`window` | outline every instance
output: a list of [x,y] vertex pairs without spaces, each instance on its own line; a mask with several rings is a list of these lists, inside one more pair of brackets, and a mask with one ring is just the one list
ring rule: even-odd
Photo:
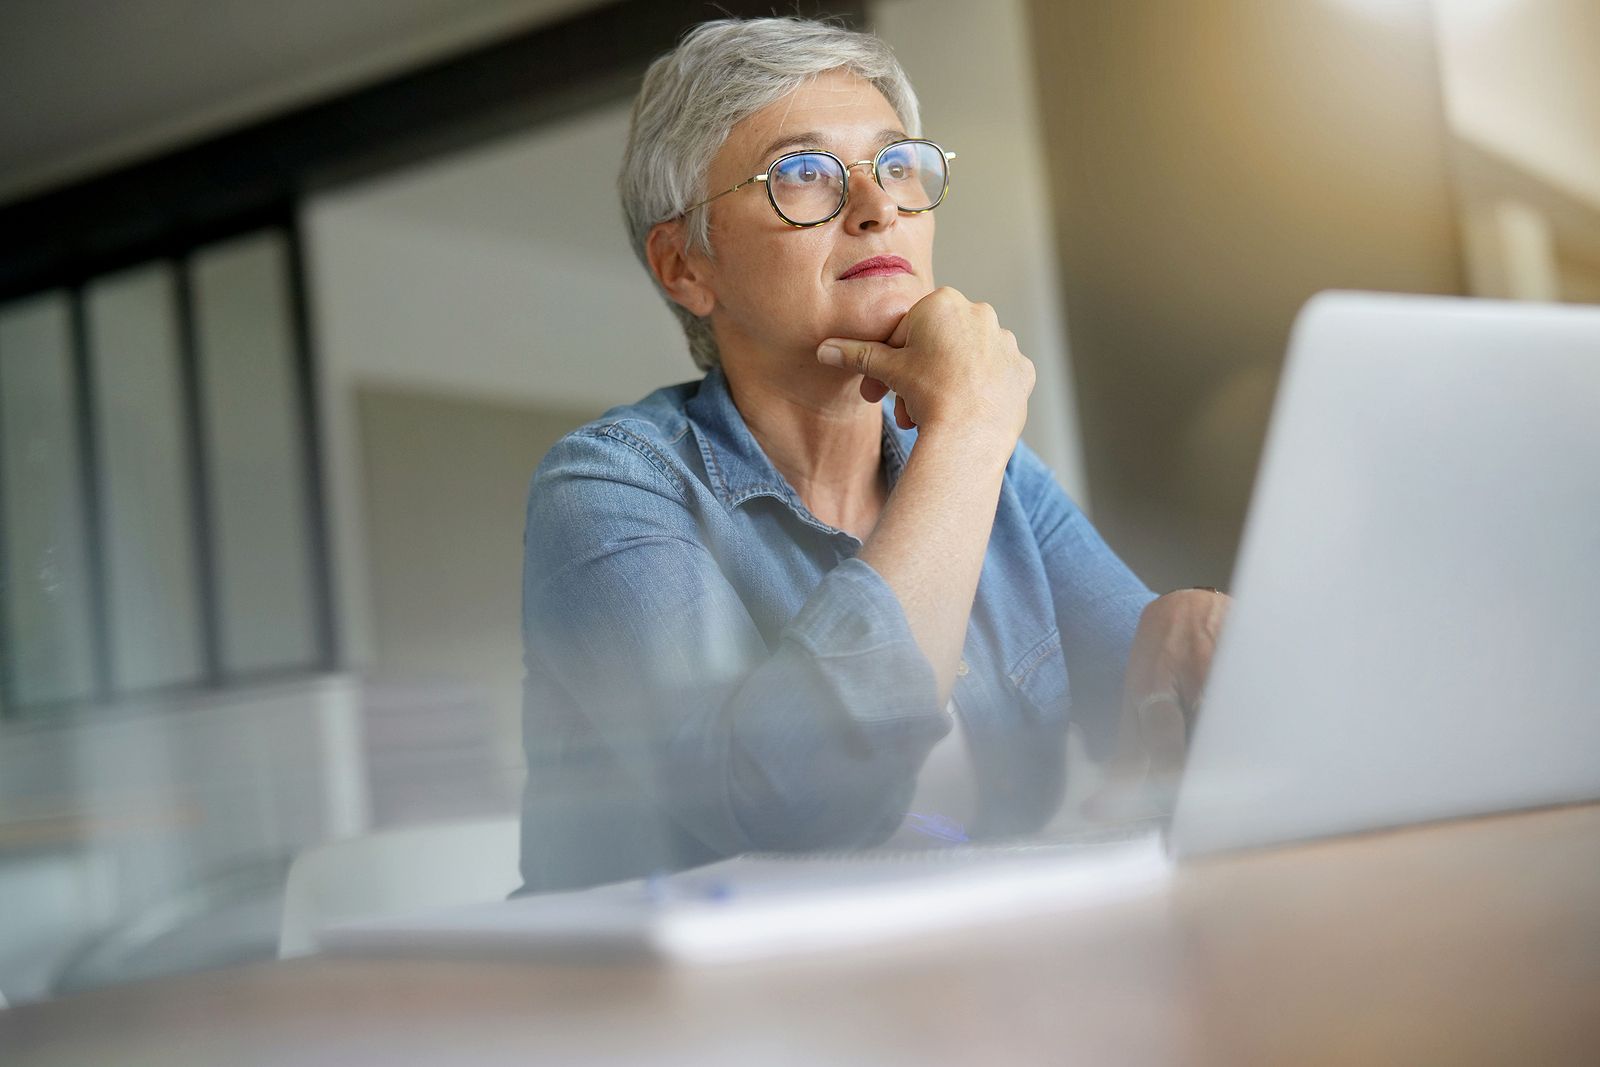
[[95,402],[93,415],[98,499],[102,514],[101,573],[104,584],[112,690],[122,692],[202,681],[204,671],[195,497],[190,471],[190,444],[185,435],[183,384],[174,265],[163,261],[101,279],[86,287],[87,344]]
[[8,707],[81,701],[95,694],[96,676],[90,549],[79,399],[82,387],[74,357],[71,301],[65,293],[51,292],[0,309],[0,517],[4,524],[4,704]]
[[218,685],[329,666],[333,662],[312,403],[292,231],[274,226],[0,305],[0,704],[9,714],[30,714],[156,691]]

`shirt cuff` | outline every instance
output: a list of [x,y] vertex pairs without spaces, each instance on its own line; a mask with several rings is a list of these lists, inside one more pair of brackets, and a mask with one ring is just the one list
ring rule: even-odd
[[816,592],[791,622],[784,633],[817,658],[820,669],[829,677],[852,716],[865,722],[916,717],[943,726],[934,671],[916,641],[896,593],[870,565],[854,557],[843,562],[827,574]]

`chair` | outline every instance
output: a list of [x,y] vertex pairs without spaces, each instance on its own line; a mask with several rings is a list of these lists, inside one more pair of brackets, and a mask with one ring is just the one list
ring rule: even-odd
[[302,852],[293,861],[287,878],[279,941],[280,959],[316,952],[318,930],[339,922],[380,917],[506,898],[520,883],[519,866],[520,829],[517,816],[414,825],[324,844]]

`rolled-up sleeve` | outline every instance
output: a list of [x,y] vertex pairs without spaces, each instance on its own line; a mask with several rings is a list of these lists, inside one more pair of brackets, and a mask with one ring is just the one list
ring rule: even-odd
[[[937,705],[935,680],[892,590],[868,564],[851,558],[831,569],[770,645],[701,536],[686,486],[644,439],[616,426],[565,437],[540,466],[529,495],[524,578],[524,644],[528,672],[569,697],[631,789],[641,790],[676,827],[721,855],[754,849],[798,849],[866,843],[887,834],[903,814],[925,753],[950,727]],[[539,708],[528,708],[528,729],[539,729]]]
[[1072,683],[1073,703],[1072,720],[1078,727],[1092,756],[1106,759],[1114,750],[1123,681],[1139,617],[1156,595],[1119,558],[1059,484],[1052,472],[1026,444],[1019,443],[1010,467],[1043,560]]

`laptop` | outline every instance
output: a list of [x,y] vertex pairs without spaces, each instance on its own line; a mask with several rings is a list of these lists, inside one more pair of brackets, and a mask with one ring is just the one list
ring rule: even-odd
[[426,950],[629,957],[710,963],[844,947],[976,922],[1117,900],[1165,886],[1174,860],[1426,821],[1600,798],[1600,309],[1392,295],[1321,293],[1298,316],[1236,569],[1233,605],[1217,654],[1170,825],[1125,827],[1062,838],[927,850],[744,856],[660,878],[336,927],[321,938],[334,951]]
[[1214,660],[1205,705],[1191,745],[1169,838],[1177,858],[1442,819],[1600,798],[1600,307],[1332,292],[1311,299],[1296,322],[1235,571],[1234,603]]

